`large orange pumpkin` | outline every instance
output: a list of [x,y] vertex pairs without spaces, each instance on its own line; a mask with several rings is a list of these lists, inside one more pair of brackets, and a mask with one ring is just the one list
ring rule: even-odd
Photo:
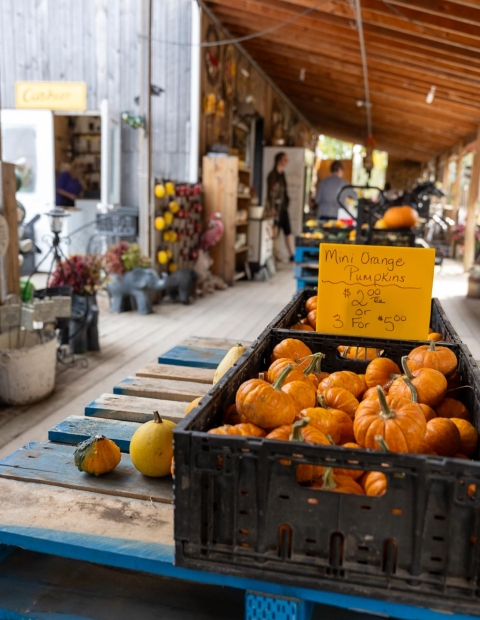
[[467,456],[468,457],[473,457],[477,447],[479,434],[472,424],[465,419],[451,418],[451,420],[457,427],[460,433],[461,443],[458,452]]
[[304,368],[310,363],[310,359],[307,360],[312,353],[308,346],[298,339],[290,338],[285,339],[275,346],[271,358],[272,362],[281,358],[287,358],[292,360]]
[[365,378],[368,388],[376,387],[378,384],[384,388],[392,383],[396,376],[397,375],[401,375],[401,371],[397,364],[388,358],[379,357],[371,361],[366,370]]
[[387,443],[391,452],[417,452],[424,437],[426,426],[426,421],[423,412],[417,403],[404,400],[395,400],[389,396],[388,403],[382,387],[377,387],[378,399],[369,399],[360,403],[355,416],[354,425],[354,432],[357,443],[364,448],[377,449],[378,443],[376,436],[382,437]]
[[236,404],[237,410],[240,416],[244,416],[248,421],[264,429],[270,429],[285,424],[289,424],[293,423],[297,410],[295,403],[289,395],[282,391],[283,383],[292,368],[287,366],[276,382],[272,385],[267,382],[260,379],[252,379],[245,382],[239,387],[236,396]]
[[458,362],[455,353],[449,348],[442,346],[436,346],[435,342],[431,340],[430,345],[422,345],[412,350],[409,355],[407,364],[412,372],[421,368],[431,368],[440,372],[447,377],[453,375],[457,368]]
[[444,375],[438,371],[430,368],[421,368],[411,372],[407,364],[408,358],[403,356],[402,361],[402,367],[405,374],[398,378],[393,382],[389,390],[389,395],[412,399],[413,401],[427,405],[433,408],[441,402],[445,395],[447,388],[447,381]]
[[417,210],[409,206],[390,207],[384,214],[383,218],[386,228],[413,228],[418,222],[419,217]]
[[318,395],[317,400],[321,407],[326,408],[338,409],[346,413],[353,419],[359,404],[358,400],[353,395],[350,391],[340,387],[333,387],[325,389],[321,389],[321,383],[317,391]]
[[450,419],[437,417],[428,422],[424,440],[439,456],[452,456],[458,452],[461,442],[461,437],[460,432],[456,425]]

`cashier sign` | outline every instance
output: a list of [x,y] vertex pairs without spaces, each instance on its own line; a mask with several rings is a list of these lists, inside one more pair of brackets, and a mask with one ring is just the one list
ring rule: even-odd
[[428,337],[435,258],[435,249],[330,244],[322,243],[320,247],[317,316],[317,331],[324,333],[387,338],[424,340]]

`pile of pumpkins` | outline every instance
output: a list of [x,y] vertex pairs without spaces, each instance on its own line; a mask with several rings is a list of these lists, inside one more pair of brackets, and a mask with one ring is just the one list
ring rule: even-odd
[[[417,347],[401,360],[401,368],[391,359],[379,356],[369,362],[364,375],[344,370],[329,374],[321,370],[322,353],[313,353],[306,344],[296,338],[286,338],[274,347],[269,368],[257,377],[244,382],[238,389],[235,403],[225,410],[222,426],[209,430],[210,434],[254,437],[321,445],[337,445],[349,450],[368,449],[470,459],[476,451],[479,433],[471,423],[470,413],[458,397],[460,386],[456,355],[451,349],[431,343]],[[312,488],[339,492],[377,496],[386,493],[387,478],[381,471],[366,472],[352,468],[332,468],[300,463],[295,471],[298,483]]]
[[[310,296],[305,303],[305,317],[301,318],[299,315],[297,322],[290,327],[291,330],[316,332],[317,312],[317,306],[318,300],[317,296]],[[381,355],[381,350],[370,348],[365,349],[357,347],[339,347],[338,350],[344,357],[359,359],[373,359]],[[443,335],[429,328],[429,332],[426,336],[425,340],[439,342],[443,340]]]

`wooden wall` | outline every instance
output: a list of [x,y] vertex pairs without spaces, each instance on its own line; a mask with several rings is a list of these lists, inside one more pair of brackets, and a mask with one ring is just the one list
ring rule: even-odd
[[[99,110],[101,100],[107,98],[116,112],[135,109],[134,100],[139,94],[140,83],[139,60],[140,1],[135,0],[0,0],[0,86],[1,104],[3,108],[14,108],[14,83],[20,80],[55,80],[85,81],[87,85],[87,105],[90,110]],[[154,0],[152,18],[152,83],[165,89],[161,97],[152,97],[152,170],[154,175],[187,180],[189,147],[188,130],[190,111],[190,66],[191,0]],[[138,133],[125,125],[122,129],[122,204],[138,205],[137,177],[138,157]],[[178,45],[166,44],[174,40]]]
[[[264,137],[265,145],[272,145],[276,138],[284,139],[284,145],[314,148],[313,129],[300,121],[295,111],[286,98],[280,94],[251,62],[240,46],[224,45],[201,48],[201,97],[199,157],[207,153],[212,144],[219,143],[225,145],[231,149],[233,145],[233,120],[241,115],[242,109],[250,102],[258,114],[264,118]],[[231,36],[224,31],[203,12],[202,17],[202,41],[222,40]],[[215,100],[215,106],[210,105]]]

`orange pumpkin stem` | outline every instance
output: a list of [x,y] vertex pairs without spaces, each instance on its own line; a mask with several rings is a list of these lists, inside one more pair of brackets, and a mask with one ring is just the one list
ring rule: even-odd
[[321,362],[325,357],[326,356],[322,353],[317,353],[312,356],[312,360],[307,368],[305,369],[304,373],[305,377],[314,372],[319,373],[321,373]]
[[381,451],[387,453],[389,452],[389,448],[385,440],[381,435],[378,435],[374,437],[379,446]]
[[322,487],[326,489],[333,489],[337,488],[337,484],[336,484],[333,472],[333,469],[330,467],[326,467],[322,477],[323,479],[323,483]]
[[411,393],[412,402],[417,403],[418,401],[418,394],[416,389],[409,377],[404,377],[403,380],[409,389]]
[[378,396],[381,409],[380,415],[384,420],[390,419],[395,417],[395,412],[389,408],[386,399],[385,392],[381,386],[376,386]]
[[155,423],[159,423],[159,424],[163,423],[163,420],[160,415],[158,411],[154,411],[153,414],[153,420]]
[[411,381],[415,378],[414,377],[409,368],[407,363],[409,360],[408,356],[403,356],[401,359],[401,363],[403,371],[407,378]]
[[289,441],[304,442],[304,438],[302,432],[301,434],[301,429],[307,425],[310,421],[310,418],[306,417],[298,421],[293,424],[292,428],[292,432],[289,437]]
[[278,391],[280,391],[283,386],[286,379],[289,374],[293,369],[293,366],[289,364],[282,372],[278,378],[273,384],[273,388],[277,390]]

